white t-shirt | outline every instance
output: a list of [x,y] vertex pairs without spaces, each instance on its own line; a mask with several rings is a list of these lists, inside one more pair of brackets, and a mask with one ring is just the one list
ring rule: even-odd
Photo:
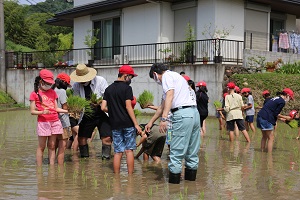
[[163,100],[164,99],[165,100],[167,92],[172,89],[174,90],[174,95],[171,109],[176,108],[182,106],[195,106],[196,104],[195,92],[189,86],[187,82],[179,73],[167,70],[162,76]]

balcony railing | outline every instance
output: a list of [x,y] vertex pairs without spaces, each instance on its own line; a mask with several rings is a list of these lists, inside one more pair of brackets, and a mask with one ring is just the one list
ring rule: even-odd
[[219,39],[211,39],[207,40],[185,41],[181,42],[159,43],[148,44],[130,45],[96,48],[91,49],[87,48],[50,51],[17,52],[6,52],[6,64],[7,68],[42,68],[63,67],[72,66],[82,62],[88,64],[95,66],[113,66],[125,64],[136,65],[150,64],[154,63],[161,62],[173,65],[188,63],[188,64],[201,63],[206,60],[211,63],[221,61],[227,63],[242,63],[243,57],[244,42],[242,41]]

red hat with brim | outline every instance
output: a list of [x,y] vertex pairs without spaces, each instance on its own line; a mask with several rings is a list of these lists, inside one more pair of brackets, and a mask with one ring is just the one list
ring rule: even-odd
[[241,91],[242,95],[244,93],[248,93],[252,90],[249,88],[243,88]]
[[122,74],[126,74],[133,75],[135,77],[139,75],[135,74],[133,68],[129,65],[124,65],[119,68],[119,73]]
[[227,88],[232,89],[236,88],[235,87],[235,84],[233,82],[229,82],[227,85]]
[[46,69],[42,69],[39,73],[39,75],[43,81],[47,82],[48,83],[52,84],[56,83],[54,81],[54,77],[52,72]]
[[293,101],[294,97],[294,92],[289,88],[285,88],[285,90],[284,88],[282,92],[284,92],[289,96],[290,96]]
[[240,88],[237,86],[236,85],[234,89],[235,91],[235,92],[239,93],[240,92]]
[[183,75],[183,78],[187,81],[191,80],[189,76],[185,75]]
[[70,85],[70,76],[68,74],[61,72],[63,73],[59,73],[57,76],[57,78],[65,82],[69,85]]
[[205,86],[207,86],[206,82],[202,81],[201,81],[197,83],[196,87]]
[[293,111],[290,111],[289,115],[293,120],[295,116],[298,112],[296,110],[291,110]]
[[267,90],[266,90],[262,92],[262,95],[270,94],[271,93]]

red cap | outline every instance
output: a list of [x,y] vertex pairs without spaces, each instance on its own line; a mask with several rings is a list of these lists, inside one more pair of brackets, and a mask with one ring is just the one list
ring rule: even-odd
[[296,110],[291,110],[293,111],[290,111],[289,115],[293,120],[295,116],[298,112]]
[[236,88],[235,87],[235,84],[233,82],[229,82],[227,85],[227,88],[232,89]]
[[228,94],[229,93],[225,93],[223,94],[224,100],[225,98]]
[[133,100],[131,100],[131,103],[133,110],[136,104],[136,98],[137,97],[133,96]]
[[202,86],[206,86],[206,82],[202,81],[198,82],[196,86],[198,87]]
[[42,69],[39,73],[39,75],[43,81],[47,82],[48,83],[52,84],[56,83],[54,81],[54,77],[52,72],[46,69]]
[[247,92],[248,93],[252,90],[249,88],[243,88],[241,91],[241,93],[246,93]]
[[286,88],[282,90],[284,91],[282,92],[284,92],[291,97],[292,101],[294,98],[294,93],[290,88]]
[[132,75],[135,77],[139,75],[135,74],[133,68],[129,65],[124,65],[119,68],[119,73],[123,74],[127,74]]
[[184,79],[187,81],[191,80],[189,76],[185,75],[183,75]]
[[57,78],[63,81],[64,81],[70,85],[70,76],[67,74],[63,72],[61,74],[60,72],[57,76]]
[[271,93],[267,90],[266,90],[262,92],[262,95],[270,94]]
[[234,89],[236,93],[239,93],[240,92],[240,88],[237,86],[236,85]]

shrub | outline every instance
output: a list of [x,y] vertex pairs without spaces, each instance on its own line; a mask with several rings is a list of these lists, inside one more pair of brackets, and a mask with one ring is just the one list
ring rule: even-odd
[[283,74],[300,74],[300,62],[294,62],[296,63],[291,64],[293,63],[289,63],[282,65],[283,66],[279,69],[275,71],[278,73]]
[[262,96],[262,92],[267,89],[271,92],[271,96],[275,96],[277,92],[281,91],[287,87],[293,89],[294,93],[295,100],[287,103],[283,109],[282,113],[288,115],[289,111],[293,109],[300,110],[300,100],[299,102],[300,94],[300,84],[298,84],[300,80],[300,75],[296,74],[288,74],[268,73],[259,73],[255,74],[236,74],[232,76],[230,81],[234,81],[239,87],[247,87],[251,88],[252,93],[254,100],[258,105],[262,106],[264,100]]

